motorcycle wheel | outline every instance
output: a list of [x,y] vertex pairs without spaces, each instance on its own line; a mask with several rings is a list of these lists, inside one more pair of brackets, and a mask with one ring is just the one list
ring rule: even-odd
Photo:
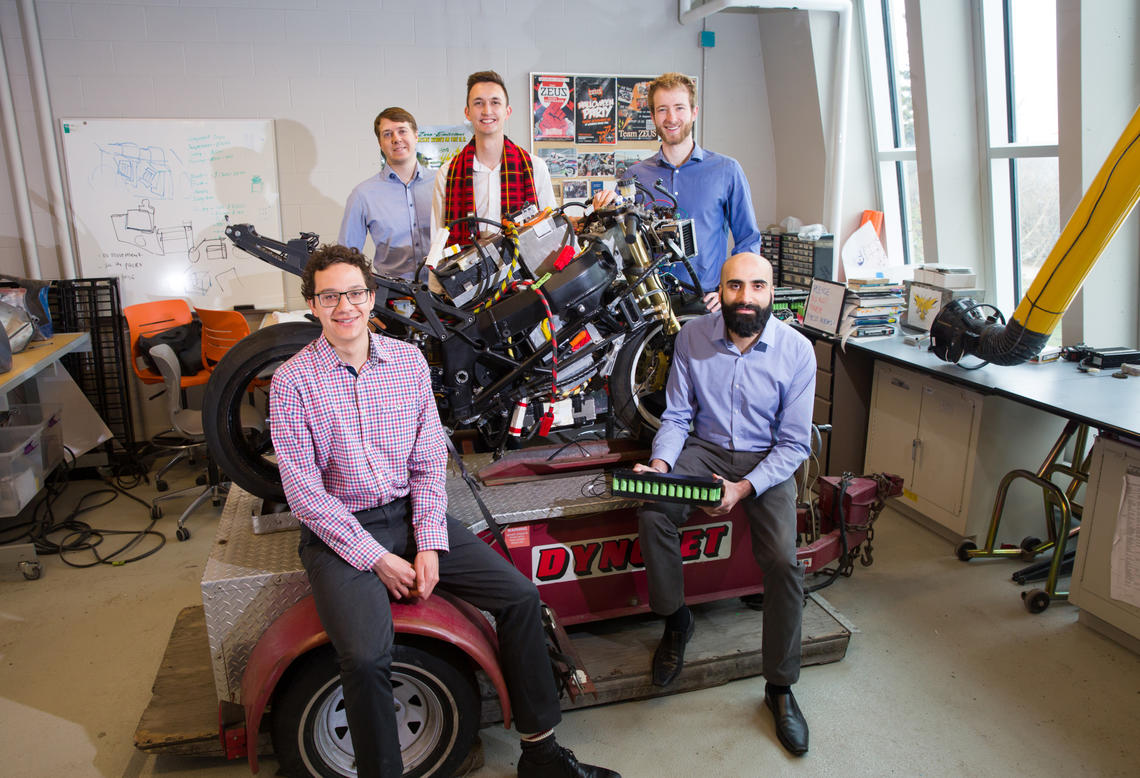
[[240,410],[252,385],[266,392],[272,372],[320,334],[320,325],[306,322],[292,322],[272,326],[249,335],[233,346],[218,363],[206,387],[203,408],[203,425],[208,447],[222,472],[242,489],[266,500],[281,502],[285,500],[276,463],[272,458],[272,444],[269,431],[253,433],[242,428]]
[[[442,647],[435,649],[398,644],[393,647],[391,676],[405,777],[451,776],[463,761],[475,740],[480,720],[480,703],[476,683],[463,657]],[[344,778],[357,775],[352,739],[347,727],[339,669],[331,646],[322,646],[303,659],[283,682],[272,709],[272,741],[282,774],[293,776],[318,776],[322,778]]]
[[[656,321],[625,342],[615,361],[610,380],[610,390],[614,413],[621,424],[634,435],[650,439],[660,426],[660,416],[666,410],[665,389],[672,358],[674,336],[665,334],[662,323]],[[697,314],[679,315],[678,320],[682,324]]]

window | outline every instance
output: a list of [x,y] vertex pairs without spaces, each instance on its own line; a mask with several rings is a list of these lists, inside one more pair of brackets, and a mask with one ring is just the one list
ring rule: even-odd
[[993,230],[994,303],[1009,313],[1017,305],[1059,236],[1058,134],[1056,0],[979,0],[982,39],[980,71],[984,77],[986,151]]
[[870,75],[877,168],[882,205],[885,217],[883,235],[891,262],[902,264],[923,262],[922,228],[915,147],[914,116],[911,94],[909,54],[904,0],[866,0],[863,4],[865,14],[867,70]]

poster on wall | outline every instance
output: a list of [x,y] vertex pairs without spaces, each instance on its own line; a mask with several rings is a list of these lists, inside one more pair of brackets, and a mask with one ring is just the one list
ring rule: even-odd
[[617,141],[654,141],[657,137],[648,100],[648,88],[652,79],[617,77],[616,82],[616,106]]
[[623,149],[615,152],[615,176],[619,179],[626,177],[627,170],[635,164],[656,154],[658,150],[652,149]]
[[419,163],[428,169],[437,169],[447,162],[467,144],[473,135],[471,128],[465,124],[437,125],[418,127],[416,152]]
[[597,177],[602,176],[611,177],[615,175],[615,152],[580,152],[578,156],[578,175],[583,176]]
[[562,75],[536,74],[532,76],[533,108],[533,140],[542,141],[575,141],[575,119],[573,98],[574,80],[572,76]]
[[575,80],[576,136],[576,142],[580,144],[615,144],[615,99],[614,95],[615,79],[611,77],[576,76]]
[[542,147],[535,150],[536,155],[546,161],[551,178],[558,178],[573,177],[578,175],[578,151],[573,145],[564,147]]

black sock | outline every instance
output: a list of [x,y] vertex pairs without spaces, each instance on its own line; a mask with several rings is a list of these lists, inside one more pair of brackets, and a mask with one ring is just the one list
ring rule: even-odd
[[522,752],[539,763],[551,761],[557,756],[557,745],[555,737],[552,733],[546,737],[536,741],[520,740]]
[[791,693],[791,687],[787,685],[778,685],[769,683],[767,686],[768,693],[774,695],[787,694]]
[[666,625],[669,629],[677,631],[687,631],[693,620],[692,614],[690,610],[687,606],[683,605],[678,609],[666,618]]

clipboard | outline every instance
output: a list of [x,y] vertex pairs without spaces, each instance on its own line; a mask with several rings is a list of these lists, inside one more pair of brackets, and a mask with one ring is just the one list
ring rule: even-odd
[[838,333],[843,310],[846,288],[844,283],[813,278],[804,313],[803,325],[818,331],[833,335]]

